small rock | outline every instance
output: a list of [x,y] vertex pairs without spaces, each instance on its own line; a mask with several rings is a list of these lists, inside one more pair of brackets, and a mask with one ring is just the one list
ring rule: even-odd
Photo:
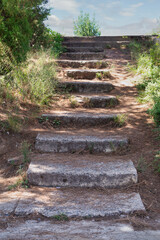
[[18,165],[22,163],[22,156],[18,156],[13,158],[8,159],[8,163],[11,165]]

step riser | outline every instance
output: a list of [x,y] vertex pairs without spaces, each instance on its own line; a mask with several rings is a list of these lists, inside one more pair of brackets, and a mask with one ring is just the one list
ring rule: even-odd
[[104,50],[107,49],[105,50],[112,48],[123,48],[123,46],[126,46],[126,48],[129,44],[129,42],[124,42],[126,41],[118,43],[116,42],[81,42],[83,43],[79,42],[64,42],[63,45],[65,47],[72,49],[76,48],[79,49],[79,52],[83,51],[84,48],[88,49],[91,48],[95,49],[94,53],[95,51],[96,53],[96,48],[99,47]]
[[66,68],[70,67],[71,68],[84,68],[82,67],[90,68],[94,68],[99,69],[106,68],[108,65],[106,61],[93,62],[83,61],[75,62],[73,61],[57,60],[57,64],[61,67]]
[[84,107],[89,108],[110,108],[115,106],[118,105],[119,102],[118,99],[113,97],[114,98],[105,98],[107,99],[103,98],[99,97],[100,98],[96,98],[92,97],[94,98],[83,97],[79,98],[80,97],[75,97],[75,100]]
[[75,115],[71,116],[59,116],[55,114],[56,115],[43,114],[42,117],[42,119],[47,120],[45,119],[52,121],[50,122],[56,123],[57,121],[61,124],[59,125],[70,125],[83,126],[85,125],[90,126],[107,125],[107,124],[115,126],[115,120],[117,115],[107,115],[106,117],[104,116],[87,116],[87,113],[86,116],[81,116]]
[[[5,219],[6,215],[11,216],[14,214],[14,216],[38,216],[38,215],[53,219],[59,220],[58,216],[59,217],[63,216],[72,217],[99,217],[112,218],[125,215],[126,217],[130,214],[137,213],[145,213],[145,208],[143,204],[139,194],[135,193],[125,193],[109,194],[105,191],[85,189],[67,189],[66,191],[63,189],[50,188],[46,189],[42,188],[38,188],[36,189],[27,189],[23,191],[10,192],[10,194],[5,193],[1,194],[1,216]],[[23,238],[18,239],[31,239],[28,234]],[[44,239],[53,239],[50,234]],[[64,225],[59,222],[56,229],[59,229],[59,226]],[[32,223],[29,223],[27,227],[29,230]],[[67,234],[66,236],[65,234],[64,239],[69,239]],[[7,239],[10,239],[11,231]],[[36,236],[38,236],[37,233],[37,227],[36,230]],[[93,239],[91,237],[85,239]],[[79,239],[77,237],[73,239]],[[17,239],[16,237],[11,239]],[[39,237],[35,239],[40,239]],[[47,228],[47,224],[45,227]],[[53,227],[53,220],[52,225]]]
[[101,60],[105,58],[105,54],[97,53],[82,53],[78,54],[74,53],[66,53],[62,54],[60,58],[62,59],[66,59],[79,60],[96,60],[94,59],[98,60]]
[[77,136],[76,139],[73,135],[72,137],[68,136],[58,136],[50,137],[43,135],[39,134],[36,139],[36,142],[35,149],[45,153],[70,153],[87,151],[91,153],[112,153],[117,151],[120,150],[120,151],[128,147],[128,139],[125,138],[120,140],[121,139],[110,138],[102,139],[89,137],[83,138],[83,139]]
[[92,37],[63,37],[64,41],[68,42],[72,42],[73,40],[73,42],[77,41],[84,42],[88,41],[92,42],[99,41],[97,42],[104,41],[124,41],[139,40],[143,40],[151,38],[153,36],[145,36],[143,35],[139,36],[141,35],[135,36],[136,35],[132,36],[108,36]]
[[111,92],[114,88],[114,86],[113,85],[108,83],[103,84],[97,83],[99,84],[91,83],[86,83],[88,84],[81,82],[62,82],[64,83],[60,82],[62,83],[59,86],[60,88],[69,91],[67,92],[82,93],[107,93]]
[[103,53],[104,51],[104,49],[102,48],[94,48],[90,47],[84,48],[86,47],[82,48],[84,47],[67,47],[66,51],[69,52],[92,52],[94,53],[97,52],[95,53],[99,52]]
[[91,71],[85,70],[67,70],[66,73],[67,77],[69,77],[75,79],[85,79],[92,80],[98,77],[97,76],[97,75],[101,77],[102,79],[111,78],[111,75],[109,71],[103,70],[105,71],[101,70],[89,70]]
[[137,178],[129,175],[117,176],[110,177],[105,175],[100,175],[96,177],[91,175],[90,176],[86,175],[74,175],[70,176],[66,174],[58,174],[54,173],[54,175],[52,174],[44,174],[36,175],[38,174],[28,172],[27,177],[28,180],[30,184],[37,186],[48,187],[85,187],[90,188],[94,187],[107,188],[109,189],[114,188],[119,188],[128,186],[133,184],[137,182]]

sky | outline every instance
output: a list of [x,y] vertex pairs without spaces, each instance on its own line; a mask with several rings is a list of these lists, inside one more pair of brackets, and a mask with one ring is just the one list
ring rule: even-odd
[[160,22],[160,0],[49,0],[48,7],[52,8],[51,14],[45,22],[46,25],[53,30],[58,32],[66,36],[73,36],[73,21],[76,20],[81,10],[85,13],[89,13],[92,18],[95,13],[96,22],[97,21],[100,27],[102,37],[103,36],[133,35],[151,34],[157,27]]

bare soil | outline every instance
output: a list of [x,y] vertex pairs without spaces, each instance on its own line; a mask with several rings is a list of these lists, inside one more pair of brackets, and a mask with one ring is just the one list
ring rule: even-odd
[[[108,79],[104,80],[112,83],[116,87],[110,94],[118,97],[120,104],[111,109],[85,109],[80,106],[77,108],[71,108],[70,99],[69,101],[70,94],[58,95],[54,97],[54,101],[51,106],[44,108],[39,108],[30,104],[21,103],[17,110],[12,104],[2,104],[0,111],[0,116],[3,121],[9,112],[16,113],[24,119],[23,125],[19,132],[6,131],[2,128],[0,135],[0,193],[7,191],[9,185],[14,184],[20,177],[17,173],[18,166],[10,166],[7,161],[10,158],[18,156],[21,154],[21,147],[23,142],[26,141],[30,143],[32,152],[36,153],[34,148],[35,138],[38,132],[42,132],[51,131],[56,133],[60,132],[65,133],[93,135],[118,135],[127,136],[130,140],[130,146],[126,153],[121,153],[120,159],[130,159],[134,162],[139,174],[139,183],[123,190],[128,191],[133,190],[140,193],[143,202],[147,210],[147,213],[150,219],[156,219],[160,217],[160,176],[154,171],[153,163],[156,152],[160,150],[160,142],[157,138],[157,133],[153,121],[147,113],[147,109],[150,107],[149,104],[142,104],[137,101],[138,94],[134,82],[138,76],[133,76],[128,70],[127,63],[131,61],[129,53],[121,50],[111,49],[113,50],[107,50],[107,59],[112,76],[112,80]],[[122,127],[101,126],[97,127],[85,127],[79,129],[75,126],[64,126],[62,125],[53,127],[48,123],[39,123],[36,117],[41,116],[41,113],[52,113],[56,111],[84,112],[97,113],[118,113],[125,114],[127,118],[126,124]],[[60,72],[58,76],[65,80],[64,72]],[[117,159],[119,156],[109,156],[108,159],[113,158]],[[66,158],[66,154],[64,154],[64,158]],[[81,158],[80,153],[78,158]]]

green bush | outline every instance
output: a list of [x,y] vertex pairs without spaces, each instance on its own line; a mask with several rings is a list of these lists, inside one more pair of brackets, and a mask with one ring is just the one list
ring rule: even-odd
[[3,44],[0,40],[0,75],[2,75],[8,73],[13,68],[14,60],[12,53],[9,47],[4,43]]
[[143,96],[143,100],[151,102],[152,106],[152,108],[148,112],[152,115],[155,122],[159,127],[160,123],[160,45],[158,44],[154,44],[149,42],[149,44],[145,44],[133,42],[130,46],[132,55],[136,60],[136,64],[135,69],[137,74],[140,74],[141,78],[139,82],[138,83],[137,87],[139,90],[144,92]]
[[98,24],[96,22],[95,15],[92,20],[91,18],[90,20],[90,15],[87,13],[83,13],[83,11],[81,11],[80,15],[76,21],[74,21],[74,34],[77,36],[100,36],[101,34]]
[[27,99],[34,103],[41,104],[48,104],[52,97],[54,93],[57,83],[58,83],[56,79],[56,69],[55,62],[52,55],[50,50],[44,51],[41,50],[36,52],[31,53],[31,52],[28,54],[27,61],[16,66],[14,68],[9,74],[5,76],[1,82],[1,84],[6,87],[4,88],[8,91],[12,91],[14,92],[16,96],[21,96],[24,100]]
[[23,0],[10,0],[12,1],[5,0],[1,0],[0,3],[0,40],[4,43],[11,49],[12,53],[18,63],[25,60],[27,52],[30,48],[30,44],[33,45],[38,43],[39,45],[41,40],[43,40],[43,35],[45,28],[43,21],[46,19],[50,11],[44,7],[44,4],[48,2],[47,0],[37,0],[33,1]]
[[47,48],[51,48],[55,57],[59,57],[59,55],[65,51],[65,46],[64,48],[62,44],[63,40],[64,40],[62,35],[61,34],[54,31],[50,29],[46,28],[45,32],[45,36],[44,40],[45,39],[43,43],[43,47]]

